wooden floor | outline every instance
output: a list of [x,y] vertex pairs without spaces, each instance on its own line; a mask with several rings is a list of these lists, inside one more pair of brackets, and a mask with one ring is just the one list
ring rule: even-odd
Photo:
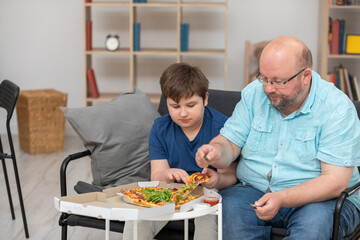
[[[31,155],[19,149],[18,137],[14,136],[14,142],[24,202],[30,237],[30,239],[39,240],[60,239],[61,227],[57,224],[60,214],[56,209],[54,205],[54,196],[60,196],[59,174],[62,161],[66,156],[72,153],[85,150],[81,142],[78,137],[67,137],[65,141],[65,151],[60,153]],[[12,239],[17,240],[26,239],[25,236],[19,202],[11,159],[7,159],[6,164],[11,187],[16,219],[12,221],[2,166],[0,170],[0,240],[8,240]],[[85,158],[73,163],[70,163],[68,169],[68,195],[75,194],[73,187],[79,179],[91,183],[90,162],[88,158]],[[105,239],[105,231],[79,227],[68,227],[68,239],[87,239],[92,240]],[[110,239],[122,239],[121,233],[110,232]],[[4,148],[4,152],[9,152],[6,139],[2,137]]]

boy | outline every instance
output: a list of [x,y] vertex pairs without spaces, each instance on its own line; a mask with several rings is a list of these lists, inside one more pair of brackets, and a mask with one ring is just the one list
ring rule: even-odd
[[[163,116],[156,119],[152,128],[149,139],[149,156],[151,163],[151,180],[170,182],[176,181],[185,183],[190,175],[195,172],[201,172],[206,173],[209,177],[209,181],[203,184],[203,187],[221,189],[236,183],[235,168],[235,163],[227,169],[216,169],[212,167],[202,169],[198,167],[195,161],[195,155],[198,149],[202,144],[207,143],[214,137],[218,135],[221,128],[227,119],[227,117],[219,112],[207,106],[208,102],[208,88],[209,82],[199,68],[191,66],[185,63],[177,63],[169,66],[162,74],[160,81],[162,93],[167,103],[169,114]],[[217,239],[217,231],[216,216],[212,215],[204,217],[195,218],[195,226],[196,224],[194,239]],[[166,225],[167,221],[157,222],[143,221],[138,224],[138,235],[139,239],[144,240],[153,239],[156,234]],[[123,238],[125,240],[132,239],[132,222],[126,222]]]

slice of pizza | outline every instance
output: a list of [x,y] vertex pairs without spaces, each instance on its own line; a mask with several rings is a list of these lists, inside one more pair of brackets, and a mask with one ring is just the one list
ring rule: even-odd
[[179,189],[177,194],[182,195],[180,196],[184,197],[191,193],[199,184],[204,183],[209,181],[209,177],[205,174],[199,173],[201,172],[197,172],[193,174],[188,178],[187,184],[182,187],[182,189]]
[[190,176],[189,177],[187,181],[187,185],[191,185],[189,184],[196,182],[198,184],[199,184],[209,181],[209,179],[207,175],[205,174],[199,173],[201,172],[197,172],[195,173],[194,173]]

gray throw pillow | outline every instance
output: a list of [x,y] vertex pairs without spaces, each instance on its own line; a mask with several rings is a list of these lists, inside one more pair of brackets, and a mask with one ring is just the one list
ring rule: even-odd
[[91,167],[93,178],[93,184],[104,188],[121,185],[133,182],[148,180],[150,179],[150,165],[148,155],[148,140],[151,128],[154,121],[159,115],[154,106],[145,94],[135,87],[133,92],[123,94],[113,99],[109,102],[99,103],[89,107],[75,108],[69,108],[61,107],[65,117],[81,139],[85,147],[91,151]]

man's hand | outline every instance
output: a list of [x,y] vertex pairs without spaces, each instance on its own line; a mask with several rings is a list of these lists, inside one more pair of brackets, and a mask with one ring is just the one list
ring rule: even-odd
[[253,204],[256,206],[255,211],[260,220],[269,220],[273,218],[277,213],[282,206],[282,197],[280,192],[277,192],[273,193],[268,193],[266,194]]
[[203,186],[209,189],[216,188],[214,187],[218,184],[219,178],[219,174],[215,171],[209,168],[204,168],[202,172],[202,174],[206,174],[209,178],[209,181],[205,183],[202,183]]
[[198,150],[195,158],[198,166],[202,168],[206,168],[209,165],[211,165],[219,159],[221,154],[220,153],[214,146],[210,144],[206,144],[206,145],[201,146]]

